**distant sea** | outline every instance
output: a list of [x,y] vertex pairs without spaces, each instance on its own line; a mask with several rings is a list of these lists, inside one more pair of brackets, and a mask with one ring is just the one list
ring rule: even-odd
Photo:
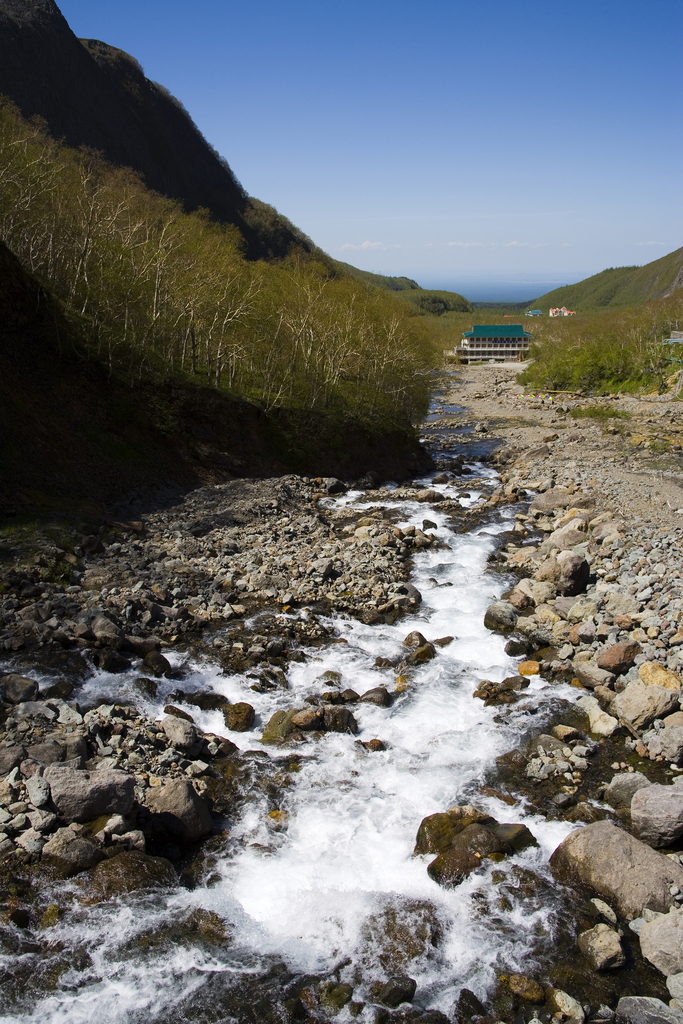
[[554,289],[581,281],[589,276],[591,272],[578,272],[561,278],[538,280],[511,280],[451,278],[447,279],[419,275],[416,279],[422,288],[454,291],[475,302],[521,302],[530,301]]

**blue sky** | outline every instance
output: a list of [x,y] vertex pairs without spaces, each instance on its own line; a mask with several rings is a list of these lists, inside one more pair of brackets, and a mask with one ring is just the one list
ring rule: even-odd
[[681,134],[679,50],[683,24],[681,0],[393,0],[252,0],[238,3],[227,0],[56,0],[77,36],[100,38],[135,55],[149,77],[166,85],[185,105],[208,140],[227,159],[248,192],[277,207],[333,256],[371,271],[412,276],[424,286],[455,288],[476,299],[487,290],[525,299],[537,283],[563,284],[610,266],[646,263],[681,246]]

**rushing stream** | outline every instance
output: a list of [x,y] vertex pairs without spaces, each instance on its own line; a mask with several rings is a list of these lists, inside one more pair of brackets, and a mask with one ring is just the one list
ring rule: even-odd
[[[289,690],[260,694],[249,689],[250,679],[226,674],[207,661],[190,664],[183,689],[214,689],[233,701],[250,700],[258,714],[253,732],[232,735],[256,759],[270,756],[283,766],[284,787],[275,816],[267,794],[257,790],[229,834],[224,854],[217,852],[209,879],[194,888],[100,904],[95,912],[82,902],[76,882],[60,883],[60,905],[65,906],[65,886],[73,891],[73,906],[51,930],[52,958],[28,949],[17,959],[29,981],[0,1021],[46,1022],[225,1021],[241,1016],[221,1002],[231,987],[276,972],[283,963],[291,973],[325,975],[354,986],[354,1002],[365,1000],[374,980],[405,973],[418,981],[415,1005],[451,1013],[462,986],[484,997],[495,981],[495,968],[528,973],[540,944],[551,945],[559,907],[552,900],[528,901],[514,871],[547,878],[547,857],[572,826],[527,814],[524,807],[481,792],[496,757],[518,744],[536,708],[543,705],[546,683],[533,678],[521,711],[503,718],[471,695],[481,678],[501,679],[517,670],[501,639],[484,628],[485,607],[506,588],[506,580],[486,571],[497,534],[511,527],[511,510],[463,535],[454,532],[443,513],[414,502],[393,503],[389,492],[386,505],[399,509],[403,522],[421,525],[426,510],[438,526],[437,535],[449,547],[416,555],[413,581],[424,597],[418,612],[391,625],[369,626],[352,619],[329,618],[338,641],[309,651],[309,658],[288,668]],[[387,680],[373,669],[375,658],[399,655],[404,637],[415,628],[432,640],[449,634],[457,638],[416,671],[390,708],[355,704],[359,735],[332,733],[298,746],[296,754],[260,744],[262,726],[276,709],[294,707],[321,690],[320,676],[328,671],[341,673],[342,685],[361,693]],[[526,822],[540,846],[481,870],[450,891],[427,877],[428,856],[412,857],[417,827],[424,816],[471,801],[503,822]],[[207,946],[178,939],[177,924],[199,907],[224,919],[231,941]],[[116,686],[125,698],[126,677],[98,674],[81,691],[87,702]],[[190,710],[204,730],[224,730],[220,713]],[[337,1019],[375,1020],[373,1008],[360,1009],[353,1003]],[[157,703],[145,707],[160,714],[173,681],[164,681]],[[364,509],[361,492],[350,492],[335,501]],[[370,753],[356,740],[382,739],[387,750]],[[474,472],[493,483],[494,471],[478,465]],[[475,490],[462,504],[476,504],[481,492]],[[455,497],[455,484],[440,488]]]

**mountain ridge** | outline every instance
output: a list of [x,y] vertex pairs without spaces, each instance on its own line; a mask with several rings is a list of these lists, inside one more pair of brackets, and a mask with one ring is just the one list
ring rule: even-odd
[[668,297],[683,286],[683,247],[643,266],[608,268],[579,282],[552,290],[529,303],[529,307],[558,307],[565,306],[578,312],[594,312],[602,310],[618,310],[657,299]]
[[14,101],[25,117],[40,116],[53,135],[75,148],[83,146],[99,151],[115,165],[130,167],[141,175],[148,187],[182,203],[188,212],[203,208],[218,222],[234,224],[242,235],[247,259],[279,259],[296,246],[310,252],[315,248],[310,239],[270,208],[251,200],[226,161],[207,142],[182,104],[164,87],[147,79],[138,61],[126,52],[98,40],[78,40],[53,0],[0,0],[0,92]]

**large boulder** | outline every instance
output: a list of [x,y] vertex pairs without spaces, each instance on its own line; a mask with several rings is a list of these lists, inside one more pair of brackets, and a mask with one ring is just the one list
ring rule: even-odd
[[683,909],[672,909],[667,914],[663,914],[643,924],[639,937],[640,941],[641,951],[644,957],[666,976],[678,974],[683,971]]
[[681,687],[681,679],[677,674],[667,669],[658,662],[650,661],[642,663],[639,667],[638,672],[640,678],[646,685],[662,687],[674,691],[680,691]]
[[261,742],[268,744],[282,743],[296,728],[294,721],[296,717],[300,712],[298,709],[294,708],[287,711],[280,709],[275,711],[267,723],[262,733]]
[[160,724],[165,734],[173,746],[179,750],[183,751],[187,751],[195,747],[201,739],[201,734],[195,726],[190,722],[175,715],[168,714],[162,720]]
[[197,839],[211,832],[213,824],[209,809],[188,780],[174,779],[161,786],[149,789],[145,795],[146,805],[151,811],[161,816],[162,823],[168,831],[188,841]]
[[653,784],[640,772],[625,773],[616,774],[612,779],[604,795],[604,801],[615,809],[630,808],[633,796],[639,790]]
[[324,726],[327,731],[356,734],[358,731],[358,726],[354,716],[348,707],[331,705],[325,705],[323,718]]
[[255,720],[255,711],[252,705],[245,702],[240,702],[233,704],[224,706],[222,710],[226,726],[231,731],[245,732],[249,730],[253,727]]
[[130,813],[134,800],[135,778],[123,771],[112,769],[104,769],[92,772],[81,771],[55,764],[45,768],[43,777],[50,787],[51,801],[58,815],[64,820],[70,822],[86,822],[105,814],[120,814],[124,816]]
[[136,850],[123,852],[98,864],[93,872],[91,883],[92,895],[99,900],[107,900],[135,891],[172,886],[177,883],[177,876],[173,865],[165,858],[146,855]]
[[581,952],[591,964],[595,970],[607,970],[621,967],[625,962],[625,957],[618,934],[614,929],[603,923],[599,923],[593,928],[580,934],[578,938],[578,945]]
[[493,631],[500,632],[509,632],[513,630],[517,624],[518,616],[514,608],[506,602],[502,601],[498,601],[489,606],[485,614],[484,623],[485,627]]
[[678,707],[680,691],[675,691],[656,685],[647,685],[641,681],[633,681],[620,693],[615,697],[614,708],[618,716],[636,729],[648,728],[656,718],[661,718]]
[[103,643],[117,646],[124,638],[123,630],[103,614],[93,620],[90,627],[96,639]]
[[658,848],[671,846],[676,839],[683,834],[683,785],[651,785],[640,789],[634,793],[631,803],[631,816],[634,829],[642,840],[653,846]]
[[69,827],[57,829],[42,849],[41,862],[49,868],[53,874],[66,878],[93,867],[104,858],[103,852],[91,842],[79,836]]
[[616,675],[626,673],[634,663],[636,656],[642,651],[639,643],[635,641],[629,641],[609,646],[599,654],[596,660],[598,667]]
[[[560,568],[560,574],[557,584],[557,589],[563,596],[574,596],[583,592],[587,585],[590,573],[590,566],[584,557],[567,550],[563,550],[558,553],[556,560]],[[582,543],[582,539],[575,542]]]
[[639,916],[645,907],[664,913],[675,902],[669,888],[673,886],[683,887],[683,867],[607,821],[598,821],[572,832],[551,855],[550,864],[553,875],[561,883],[572,886],[581,886],[591,889],[626,916]]
[[419,826],[413,855],[442,853],[453,848],[455,838],[466,828],[473,824],[494,822],[493,818],[489,815],[469,805],[456,805],[443,812],[435,813],[424,818]]
[[2,677],[0,681],[0,694],[7,703],[14,704],[18,704],[36,699],[39,690],[38,683],[32,679],[18,674],[9,674]]
[[611,716],[604,711],[595,697],[589,696],[585,696],[578,699],[575,706],[584,713],[588,719],[590,732],[597,736],[609,737],[619,727],[619,723],[617,719]]
[[651,757],[663,756],[668,762],[679,765],[683,760],[683,726],[679,725],[668,726],[668,718],[665,722],[666,727],[646,742]]
[[602,668],[598,665],[590,662],[576,664],[573,670],[576,676],[583,685],[588,688],[594,689],[598,686],[610,687],[615,678],[613,673]]
[[567,509],[572,503],[572,496],[568,492],[557,489],[549,489],[543,493],[536,495],[529,509],[530,512],[549,512],[558,509]]
[[616,1024],[683,1024],[683,1012],[667,1005],[662,1001],[653,997],[622,997],[618,1003],[616,1011]]

